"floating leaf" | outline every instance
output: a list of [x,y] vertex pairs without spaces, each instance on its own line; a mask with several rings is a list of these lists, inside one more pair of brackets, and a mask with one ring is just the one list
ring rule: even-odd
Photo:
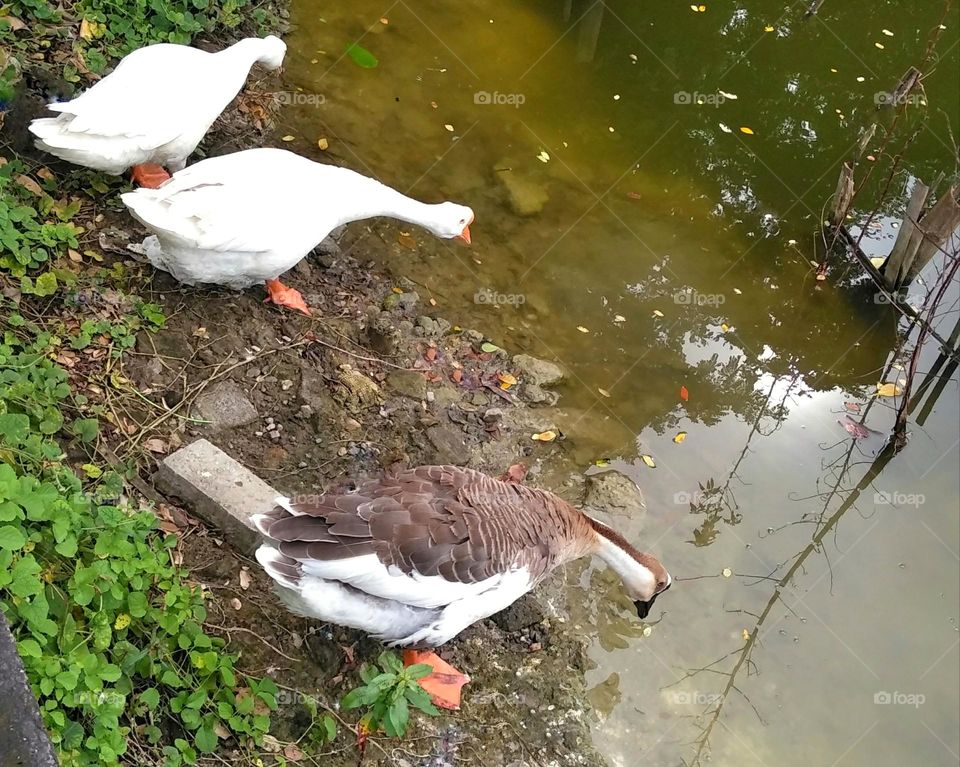
[[764,31],[769,33],[775,31],[775,27],[768,25],[764,27]]
[[653,314],[654,317],[663,318],[664,314],[659,310],[654,310],[652,314]]
[[379,61],[370,51],[361,46],[357,43],[352,43],[347,46],[346,51],[347,55],[360,67],[369,69],[374,68],[378,65]]
[[732,130],[729,126],[722,122],[718,123],[718,124],[720,128],[724,133],[728,133],[729,134],[733,132]]
[[729,332],[730,328],[726,323],[722,323],[720,327],[721,331],[725,333]]
[[[397,240],[400,245],[410,250],[417,250],[417,245],[416,241],[408,232],[398,232]],[[402,290],[398,292],[402,292]]]
[[855,439],[861,439],[869,437],[872,430],[853,420],[848,416],[844,415],[842,419],[838,419],[838,423]]
[[680,399],[685,402],[689,400],[689,394],[688,390],[686,386],[682,385],[679,392]]
[[550,442],[554,441],[557,437],[556,433],[552,431],[546,431],[544,432],[536,433],[532,435],[532,439],[536,441],[545,442]]
[[883,266],[886,260],[886,257],[871,257],[870,262],[873,267],[878,269]]
[[448,132],[454,132],[455,130],[454,126],[451,124],[445,124],[444,127]]
[[482,352],[489,353],[495,353],[503,350],[500,347],[490,342],[483,342],[480,348]]
[[598,459],[593,462],[595,466],[603,468],[610,466],[612,460],[605,458],[601,458],[603,459]]
[[749,127],[745,126],[741,126],[739,129],[741,133],[748,135],[754,135],[754,130]]
[[747,629],[743,629],[742,632],[742,638],[744,641],[748,641],[750,637],[750,633]]
[[613,321],[616,323],[622,323],[626,321],[626,318],[623,316],[618,314],[614,317]]
[[582,333],[586,334],[590,332],[586,327],[582,326],[577,326],[577,330]]
[[537,159],[544,163],[550,162],[550,155],[546,151],[542,150],[537,154]]
[[887,29],[882,29],[882,33],[887,36],[891,37],[895,36],[893,32]]
[[324,151],[328,149],[329,143],[328,139],[324,138],[320,138],[317,142],[318,148]]
[[290,142],[295,140],[295,136],[289,134],[284,136],[280,139],[284,142]]
[[650,468],[656,468],[656,464],[653,458],[650,455],[644,454],[640,456],[640,457],[644,464],[645,464]]
[[610,392],[602,388],[598,387],[598,392],[603,396],[608,398],[612,396],[611,395]]
[[673,439],[674,443],[680,444],[684,442],[687,436],[687,432],[681,430]]
[[732,570],[729,568],[723,568],[722,573],[721,573],[723,577],[728,578],[732,576]]
[[859,403],[853,402],[844,402],[844,407],[850,412],[857,413],[861,412],[861,407]]
[[877,383],[877,396],[884,397],[893,397],[897,396],[902,392],[901,388],[894,383]]
[[643,637],[649,637],[652,633],[653,629],[652,626],[647,625],[643,628],[641,633]]

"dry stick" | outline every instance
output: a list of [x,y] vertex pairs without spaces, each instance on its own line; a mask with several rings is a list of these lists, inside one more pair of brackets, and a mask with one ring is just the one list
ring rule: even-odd
[[239,631],[250,634],[258,639],[267,647],[279,655],[296,663],[304,663],[303,659],[294,658],[284,653],[265,640],[264,638],[252,630],[244,627],[232,627],[222,626],[210,623],[204,623],[211,629],[223,631],[229,633],[235,631]]

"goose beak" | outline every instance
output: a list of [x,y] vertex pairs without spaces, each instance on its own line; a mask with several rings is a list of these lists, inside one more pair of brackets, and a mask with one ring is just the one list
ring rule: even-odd
[[469,225],[466,225],[460,235],[457,236],[468,244],[471,244],[471,237],[469,227]]
[[641,619],[645,619],[648,615],[656,599],[656,595],[646,602],[638,600],[634,602],[634,604],[637,610],[638,617]]

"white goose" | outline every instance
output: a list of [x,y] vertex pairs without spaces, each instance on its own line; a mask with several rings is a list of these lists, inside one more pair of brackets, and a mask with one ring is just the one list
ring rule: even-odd
[[48,109],[60,113],[58,117],[34,119],[30,126],[38,147],[69,162],[118,175],[133,167],[135,181],[154,187],[169,177],[160,165],[179,171],[220,113],[241,89],[254,62],[274,70],[281,66],[287,46],[277,36],[244,39],[222,51],[209,53],[185,45],[155,44],[133,51],[121,60],[114,71],[78,97],[68,102],[49,104]]
[[338,225],[375,216],[388,216],[421,226],[442,238],[460,237],[469,244],[473,210],[451,202],[426,205],[372,179],[345,168],[318,163],[283,149],[258,148],[207,159],[178,172],[159,189],[142,188],[121,196],[133,215],[155,235],[144,240],[145,253],[153,265],[187,284],[210,283],[240,289],[265,281],[269,301],[310,314],[299,293],[279,282],[278,276],[295,265]]
[[[256,558],[276,583],[281,600],[297,614],[363,630],[395,646],[435,647],[450,640],[471,624],[501,610],[533,588],[557,566],[585,555],[597,555],[618,573],[641,618],[646,617],[657,596],[671,586],[671,577],[654,556],[638,552],[615,531],[549,492],[494,479],[474,470],[450,466],[424,466],[361,484],[355,493],[277,499],[278,505],[272,512],[253,516],[252,523],[270,542],[257,548]],[[453,697],[442,681],[430,690],[439,704],[454,707],[459,699],[459,684]],[[455,672],[431,653],[417,660]]]

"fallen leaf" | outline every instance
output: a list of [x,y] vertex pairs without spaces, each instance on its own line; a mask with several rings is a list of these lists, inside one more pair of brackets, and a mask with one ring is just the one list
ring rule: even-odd
[[598,387],[598,392],[603,396],[608,398],[612,395],[606,390],[602,388]]
[[887,257],[871,257],[870,260],[871,265],[878,269],[885,263]]
[[608,467],[611,463],[610,459],[602,458],[603,459],[598,459],[593,462],[595,466],[603,468],[604,467]]
[[748,135],[754,135],[754,130],[746,126],[741,126],[740,129],[739,129],[741,133]]
[[651,626],[645,626],[642,630],[642,635],[645,637],[649,637],[652,633],[653,630]]
[[375,68],[379,62],[375,55],[368,50],[356,43],[352,43],[347,46],[346,51],[347,55],[359,66],[363,68]]
[[448,132],[454,132],[455,128],[452,124],[445,124],[444,127]]
[[436,347],[428,347],[426,350],[424,355],[427,360],[432,362],[436,360],[438,351]]
[[208,338],[209,334],[206,327],[200,326],[193,331],[192,336],[200,338]]
[[385,17],[381,17],[380,19],[380,23],[384,25],[388,25],[389,24],[389,20]]
[[747,629],[743,629],[742,632],[742,639],[747,642],[750,638],[750,633]]
[[844,408],[850,412],[857,413],[861,412],[861,407],[859,403],[853,402],[844,402]]
[[653,458],[650,455],[644,454],[640,456],[642,461],[650,468],[656,468],[656,464]]
[[614,317],[613,321],[616,323],[622,323],[626,321],[626,318],[623,316],[618,314]]
[[550,442],[555,440],[557,436],[556,432],[550,431],[546,431],[544,432],[536,433],[532,435],[532,439],[536,441],[546,442]]
[[24,174],[19,174],[14,177],[15,182],[28,191],[38,196],[42,196],[44,194],[42,189],[36,181],[30,177]]
[[549,162],[550,156],[545,150],[541,150],[537,155],[537,159],[544,163]]
[[653,314],[654,317],[663,318],[664,314],[659,310],[654,310],[652,314]]
[[41,167],[36,171],[36,175],[40,178],[44,180],[54,180],[55,176],[49,168],[45,167]]
[[687,432],[681,431],[673,438],[674,443],[680,444],[684,442],[687,436]]
[[497,376],[498,381],[500,382],[503,388],[508,388],[517,384],[517,379],[513,375],[509,373],[505,373],[501,372]]
[[495,353],[503,350],[500,347],[490,342],[483,342],[480,348],[482,352],[489,353]]
[[729,126],[722,122],[718,123],[718,124],[720,128],[724,133],[728,133],[729,134],[733,132],[732,130]]
[[686,386],[682,385],[679,392],[680,398],[684,402],[688,401],[689,397],[689,393]]
[[166,454],[168,451],[168,445],[163,439],[157,438],[151,438],[144,441],[144,447],[151,452],[162,454]]
[[451,376],[451,380],[455,383],[459,384],[462,380],[463,374],[463,370],[457,369],[452,372]]
[[251,577],[248,568],[241,568],[239,575],[239,584],[242,590],[247,590],[251,583]]
[[723,333],[727,333],[730,329],[730,328],[726,323],[722,323],[720,327],[720,328]]
[[721,573],[723,577],[728,578],[732,576],[732,570],[729,568],[723,568],[722,573]]
[[499,478],[502,481],[513,483],[519,483],[523,481],[527,473],[527,467],[521,463],[517,463],[510,466]]
[[238,598],[234,597],[229,600],[229,604],[234,610],[239,611],[242,607],[242,602]]
[[321,150],[327,150],[329,146],[329,141],[325,138],[320,138],[317,142],[318,148]]
[[431,306],[437,306],[437,303],[436,299],[432,298],[430,298],[429,301],[428,301]]
[[82,262],[82,255],[77,251],[71,248],[68,248],[68,257],[71,261],[78,262]]
[[736,288],[734,288],[734,293],[738,295],[742,295],[742,291],[740,289]]
[[290,761],[297,762],[304,758],[304,753],[295,744],[291,743],[283,748],[284,757]]
[[764,27],[764,31],[767,32],[771,32],[775,31],[775,27],[768,25]]
[[577,330],[582,333],[586,334],[590,332],[586,327],[582,326],[577,326]]
[[13,16],[0,17],[0,22],[6,22],[12,31],[18,31],[26,28],[26,24],[18,18]]
[[103,25],[95,21],[91,21],[87,19],[83,19],[80,24],[79,35],[81,39],[89,41],[103,34]]
[[290,142],[295,140],[295,136],[289,134],[282,137],[281,140],[285,142]]
[[877,383],[877,396],[884,397],[893,397],[897,396],[902,392],[901,388],[894,383]]

